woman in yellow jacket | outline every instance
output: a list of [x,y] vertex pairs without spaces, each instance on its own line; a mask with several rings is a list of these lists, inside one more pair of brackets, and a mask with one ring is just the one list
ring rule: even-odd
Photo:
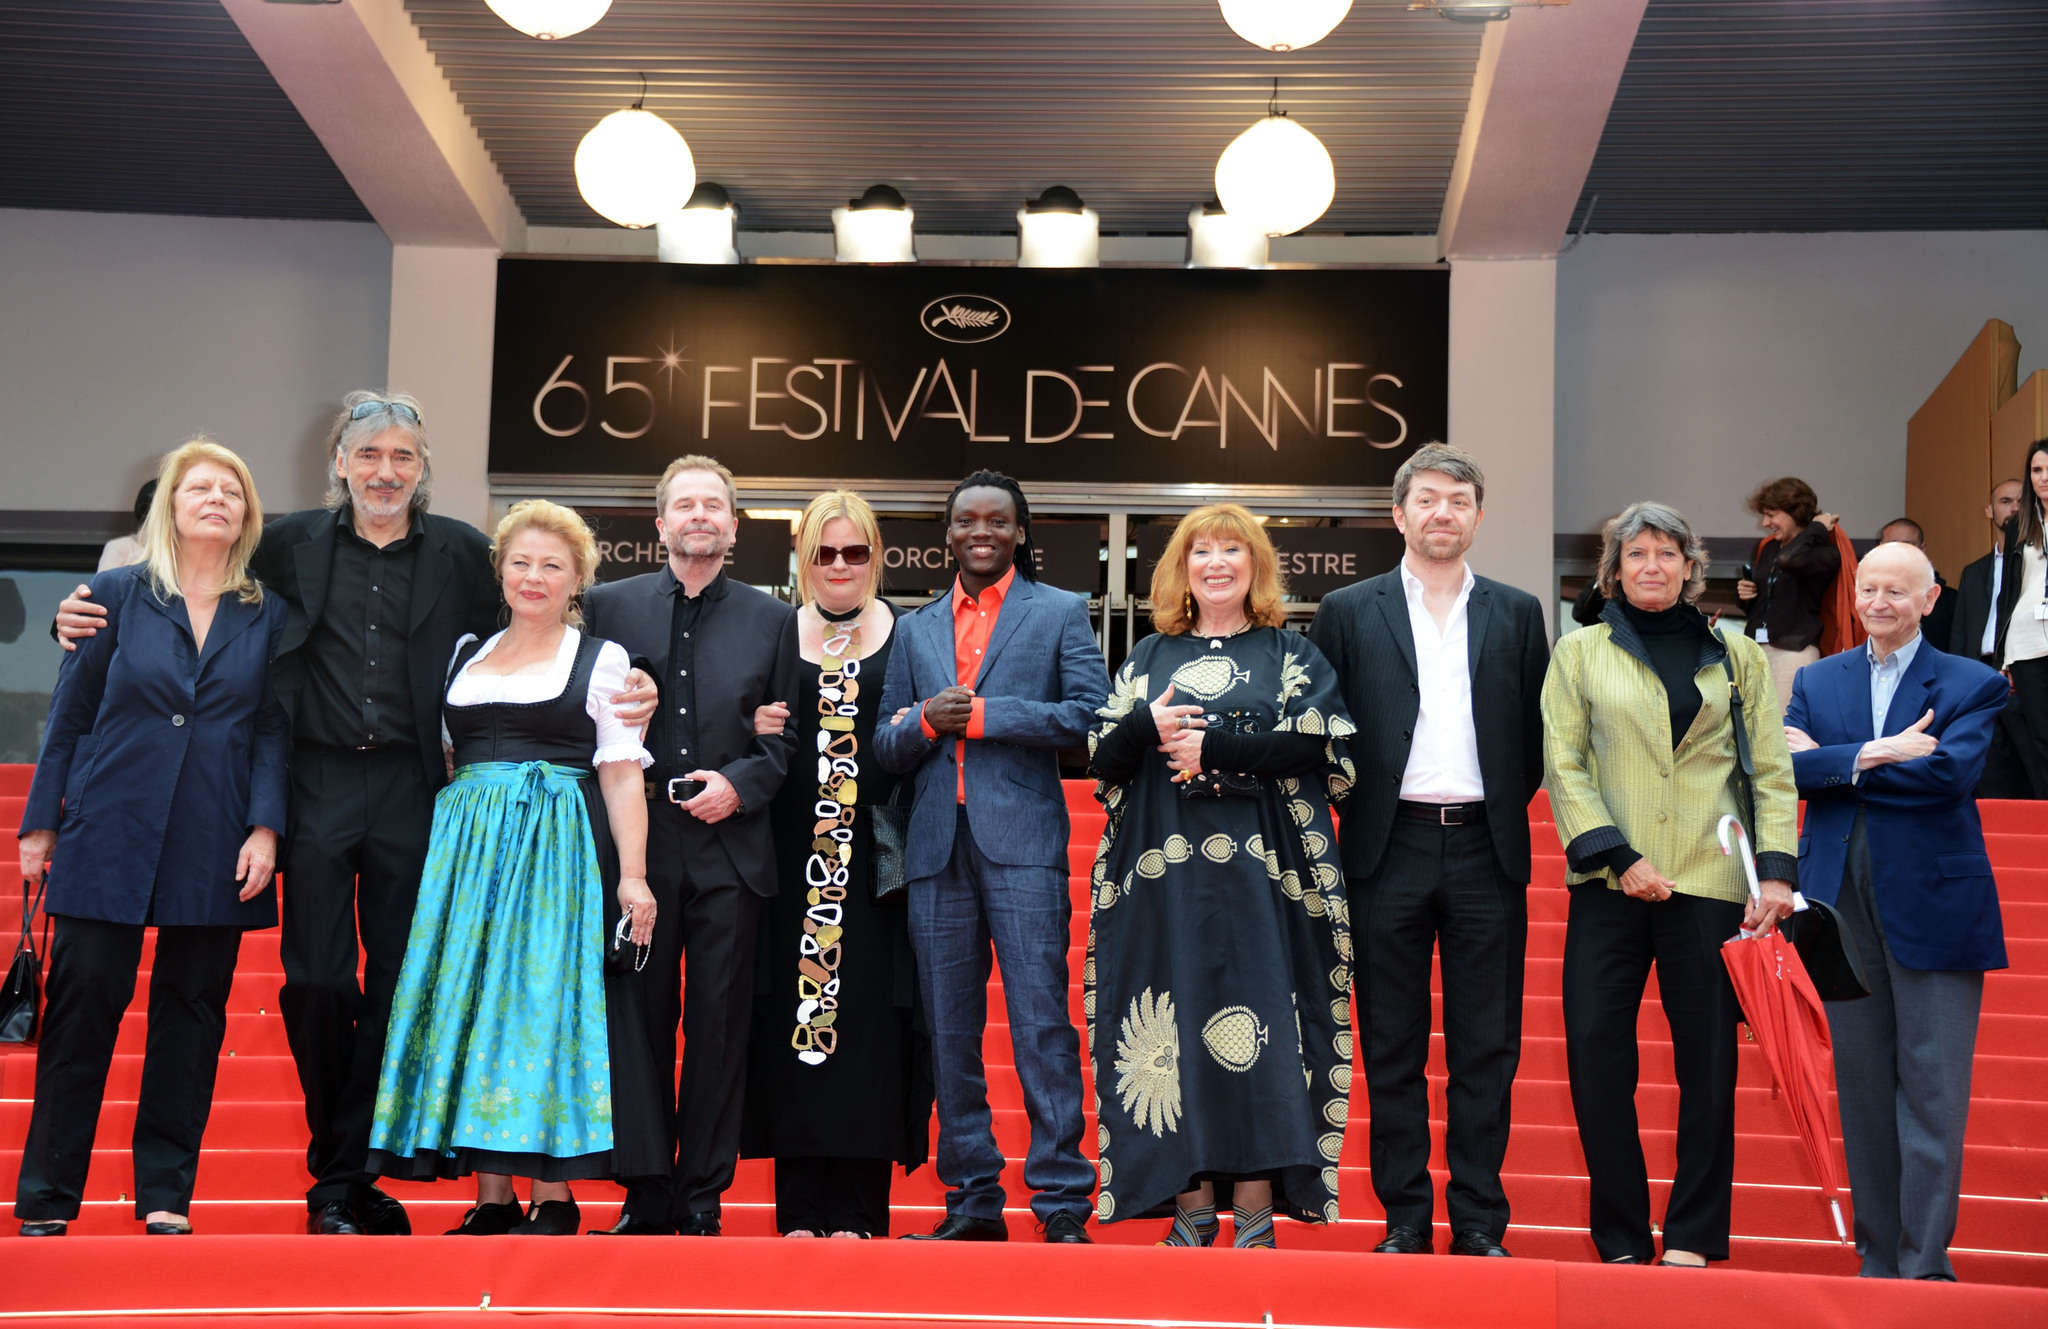
[[[1663,1265],[1696,1267],[1727,1256],[1733,1171],[1737,1004],[1718,950],[1741,927],[1766,930],[1791,911],[1796,869],[1796,788],[1764,652],[1744,635],[1716,633],[1694,604],[1704,584],[1706,550],[1681,513],[1646,501],[1630,506],[1605,529],[1598,583],[1608,602],[1599,622],[1559,640],[1542,697],[1548,786],[1572,881],[1562,987],[1571,1091],[1591,1184],[1590,1229],[1600,1256],[1609,1262],[1648,1263],[1654,1256],[1647,1175],[1634,1104],[1638,1073],[1637,1019],[1649,967],[1654,961],[1680,1088],[1676,1171],[1665,1216]],[[1753,840],[1763,896],[1751,903],[1741,864],[1718,850],[1715,826],[1726,812],[1751,820],[1739,790],[1730,669],[1755,767]]]

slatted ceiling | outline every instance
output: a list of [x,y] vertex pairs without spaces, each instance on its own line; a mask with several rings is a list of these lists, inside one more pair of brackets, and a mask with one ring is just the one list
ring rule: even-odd
[[681,0],[619,0],[593,30],[546,44],[511,31],[477,0],[407,0],[407,6],[532,224],[601,225],[574,188],[575,144],[596,120],[640,96],[639,71],[650,79],[646,104],[685,133],[701,175],[731,189],[748,228],[824,229],[832,209],[880,179],[904,191],[926,231],[1014,231],[1016,207],[1051,184],[1078,190],[1110,232],[1184,231],[1188,208],[1212,195],[1214,160],[1232,138],[1264,113],[1274,74],[1282,76],[1281,103],[1329,146],[1337,167],[1338,197],[1316,231],[1433,232],[1463,123],[1480,32],[1405,9],[1405,0],[1359,0],[1339,30],[1311,49],[1279,57],[1250,48],[1224,26],[1214,0],[1102,3],[1001,4],[978,0],[931,3],[688,3]]
[[2048,224],[2048,5],[2039,0],[1650,0],[1577,212],[1599,194],[1590,229],[1601,231],[1779,231],[2040,228]]
[[216,0],[0,0],[0,207],[366,221],[369,216],[319,142]]

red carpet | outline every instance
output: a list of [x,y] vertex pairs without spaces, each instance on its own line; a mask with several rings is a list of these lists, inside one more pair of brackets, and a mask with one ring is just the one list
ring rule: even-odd
[[[833,1319],[926,1325],[1000,1322],[1484,1325],[1763,1323],[1871,1326],[1975,1315],[1996,1323],[2047,1321],[2048,1289],[2048,855],[2048,805],[1984,804],[2014,968],[1987,981],[1955,1262],[1966,1286],[1867,1285],[1848,1278],[1857,1262],[1838,1242],[1759,1055],[1743,1052],[1732,1262],[1705,1275],[1599,1267],[1585,1231],[1586,1182],[1566,1085],[1558,988],[1566,903],[1556,838],[1541,800],[1532,811],[1539,858],[1531,905],[1525,1048],[1508,1163],[1514,1262],[1375,1259],[1364,1254],[1380,1234],[1380,1214],[1369,1187],[1362,1074],[1342,1166],[1342,1224],[1321,1229],[1281,1222],[1279,1255],[1151,1250],[1164,1224],[1131,1222],[1095,1229],[1099,1250],[1050,1250],[1037,1243],[975,1248],[729,1239],[714,1243],[563,1243],[286,1239],[303,1230],[303,1107],[277,1012],[277,932],[250,934],[244,944],[192,1219],[208,1240],[177,1245],[134,1238],[126,1144],[141,1067],[143,983],[116,1057],[84,1214],[64,1241],[0,1240],[0,1320],[65,1310],[102,1317],[158,1307],[213,1318],[239,1312],[317,1320],[403,1307],[416,1317],[475,1316],[481,1300],[537,1318],[687,1316],[694,1320]],[[1642,1112],[1658,1203],[1669,1186],[1676,1096],[1655,988],[1644,1012]],[[33,1093],[34,1050],[0,1050],[0,1200],[10,1196]],[[773,1235],[770,1165],[747,1161],[726,1201],[727,1231],[738,1238]],[[988,1044],[998,1135],[1012,1160],[1021,1160],[1027,1130],[1008,1060],[1007,1026],[995,1024]],[[1085,876],[1102,820],[1084,786],[1069,785],[1074,812],[1075,974],[1087,920]],[[467,1185],[393,1184],[423,1233],[450,1227],[470,1200]],[[928,1167],[895,1185],[897,1231],[925,1229],[942,1213],[943,1190]],[[27,768],[0,766],[0,828],[18,824]],[[619,1199],[616,1187],[579,1185],[586,1228],[611,1223]],[[1013,1239],[1033,1238],[1020,1177],[1011,1177]],[[20,904],[0,899],[0,937],[13,935]],[[1432,1056],[1432,1099],[1442,1112],[1441,1052]]]

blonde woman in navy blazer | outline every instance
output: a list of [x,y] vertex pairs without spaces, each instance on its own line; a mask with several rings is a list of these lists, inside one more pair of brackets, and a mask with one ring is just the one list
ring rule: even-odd
[[25,1236],[60,1236],[79,1211],[108,1069],[141,962],[146,927],[156,927],[146,1049],[133,1142],[135,1213],[150,1234],[190,1233],[189,1210],[241,933],[277,924],[274,870],[287,793],[288,721],[270,687],[270,666],[284,629],[285,603],[265,594],[246,569],[263,524],[260,503],[246,465],[232,451],[195,439],[166,456],[143,532],[144,562],[97,575],[91,598],[108,609],[105,627],[64,659],[20,832],[24,876],[48,875],[46,908],[56,921],[32,1114],[14,1206]]

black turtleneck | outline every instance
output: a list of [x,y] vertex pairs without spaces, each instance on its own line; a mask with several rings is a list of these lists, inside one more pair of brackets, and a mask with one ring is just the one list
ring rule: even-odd
[[1703,702],[1694,679],[1700,664],[1702,642],[1711,632],[1697,608],[1684,602],[1660,611],[1645,611],[1624,598],[1619,603],[1630,625],[1634,628],[1667,695],[1673,747],[1674,751],[1694,723]]

